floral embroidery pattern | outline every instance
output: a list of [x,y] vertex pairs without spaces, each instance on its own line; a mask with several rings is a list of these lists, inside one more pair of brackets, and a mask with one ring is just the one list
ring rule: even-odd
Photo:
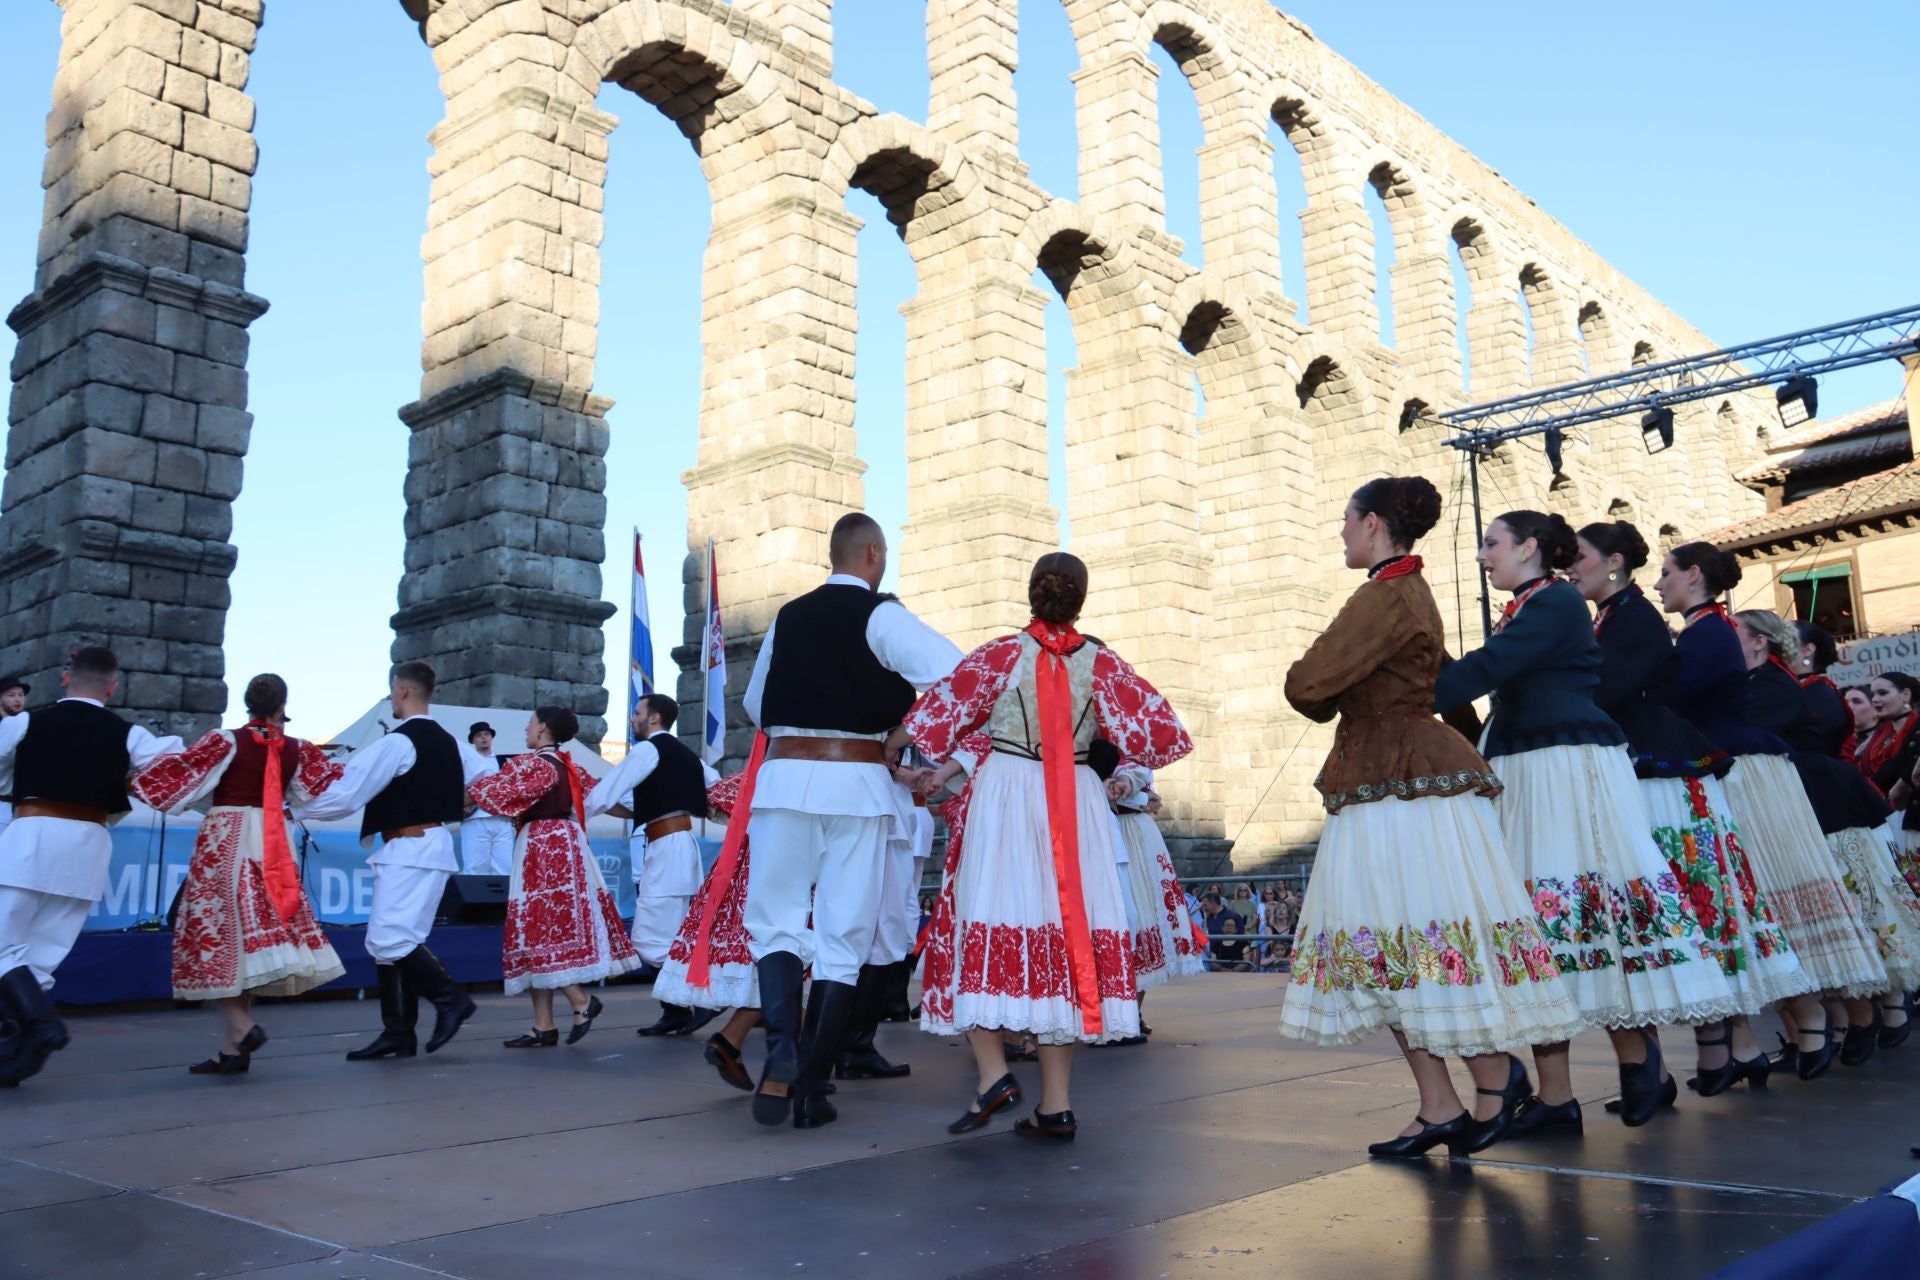
[[1348,805],[1392,798],[1407,800],[1431,796],[1447,797],[1471,791],[1490,797],[1500,794],[1504,787],[1492,772],[1476,770],[1461,770],[1446,774],[1397,779],[1362,784],[1345,791],[1322,795],[1327,812],[1335,812]]
[[1484,949],[1476,936],[1476,925],[1471,919],[1414,925],[1321,932],[1295,946],[1291,981],[1296,985],[1311,985],[1322,994],[1359,988],[1393,991],[1411,990],[1425,982],[1450,987],[1472,987],[1487,980],[1486,961],[1490,956],[1497,965],[1502,986],[1557,980],[1560,973],[1536,922],[1527,919],[1491,922],[1492,947]]
[[1920,895],[1920,849],[1905,847],[1896,849],[1894,856],[1897,868],[1914,894]]
[[1682,901],[1678,879],[1669,871],[1650,883],[1641,877],[1615,886],[1596,873],[1583,873],[1570,884],[1556,876],[1528,881],[1527,886],[1559,968],[1568,974],[1618,968],[1629,976],[1712,956],[1699,927]]
[[236,750],[231,732],[216,730],[206,734],[185,751],[160,756],[136,773],[128,782],[128,792],[155,810],[171,811],[203,791],[210,774],[229,760]]
[[[1702,930],[1711,953],[1727,976],[1733,977],[1750,971],[1755,958],[1765,960],[1792,950],[1754,878],[1736,831],[1723,825],[1709,807],[1704,789],[1697,778],[1685,778],[1692,820],[1688,827],[1656,827],[1653,834],[1673,872],[1679,893]],[[1743,921],[1752,934],[1750,943],[1743,931]]]

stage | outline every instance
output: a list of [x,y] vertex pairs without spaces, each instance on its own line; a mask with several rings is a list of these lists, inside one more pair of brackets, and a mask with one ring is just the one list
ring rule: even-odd
[[[658,1011],[643,987],[613,987],[600,1025],[577,1047],[514,1052],[498,1042],[526,1027],[528,1002],[492,994],[460,1038],[437,1056],[350,1065],[339,1054],[371,1037],[378,1020],[372,1001],[335,1000],[261,1007],[273,1039],[244,1078],[189,1078],[182,1066],[213,1049],[214,1014],[177,1010],[73,1015],[73,1045],[23,1088],[0,1092],[0,1276],[409,1280],[437,1276],[484,1280],[810,1276],[836,1279],[1030,1276],[1236,1280],[1518,1280],[1522,1277],[1699,1277],[1825,1218],[1913,1172],[1920,1041],[1811,1085],[1778,1077],[1771,1091],[1694,1100],[1631,1132],[1599,1110],[1617,1084],[1605,1038],[1590,1033],[1574,1045],[1576,1086],[1590,1106],[1586,1139],[1501,1145],[1473,1162],[1369,1163],[1361,1147],[1398,1129],[1414,1108],[1408,1075],[1384,1036],[1336,1052],[1304,1048],[1275,1034],[1283,983],[1266,975],[1201,975],[1150,996],[1151,1045],[1082,1053],[1074,1084],[1081,1139],[1070,1147],[1017,1139],[1006,1117],[968,1138],[944,1133],[973,1086],[969,1054],[902,1025],[882,1028],[881,1049],[915,1068],[910,1080],[841,1084],[841,1122],[811,1133],[754,1126],[745,1095],[721,1085],[691,1040],[638,1040],[631,1031]],[[1668,1033],[1681,1075],[1692,1058],[1686,1033]],[[1040,1073],[1029,1063],[1015,1069],[1036,1101]]]

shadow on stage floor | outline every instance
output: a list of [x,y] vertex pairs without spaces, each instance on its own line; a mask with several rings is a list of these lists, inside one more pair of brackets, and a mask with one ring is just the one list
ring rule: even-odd
[[[0,1276],[387,1280],[438,1275],[486,1280],[810,1276],[839,1280],[1017,1276],[1493,1280],[1509,1277],[1701,1277],[1907,1176],[1920,1041],[1814,1084],[1779,1078],[1771,1091],[1694,1100],[1631,1132],[1599,1110],[1616,1078],[1604,1037],[1575,1042],[1575,1086],[1589,1106],[1586,1139],[1503,1145],[1470,1162],[1369,1163],[1364,1143],[1394,1133],[1415,1110],[1409,1079],[1385,1037],[1333,1052],[1281,1041],[1274,1029],[1284,987],[1272,977],[1212,974],[1150,997],[1151,1045],[1081,1054],[1073,1097],[1084,1129],[1072,1146],[1016,1139],[1007,1119],[964,1139],[944,1133],[973,1086],[965,1048],[900,1026],[883,1028],[881,1049],[915,1068],[910,1080],[841,1084],[841,1122],[813,1132],[762,1129],[704,1063],[696,1040],[636,1040],[631,1030],[658,1012],[643,988],[614,988],[594,1034],[573,1048],[512,1052],[499,1044],[526,1024],[527,1002],[495,995],[447,1050],[407,1061],[349,1065],[339,1053],[369,1038],[378,1018],[371,1002],[263,1005],[272,1040],[245,1077],[188,1077],[181,1067],[213,1049],[214,1015],[180,1010],[74,1017],[74,1044],[25,1087],[0,1093]],[[1683,1031],[1666,1037],[1679,1066],[1692,1057]],[[1017,1068],[1037,1098],[1038,1069]]]

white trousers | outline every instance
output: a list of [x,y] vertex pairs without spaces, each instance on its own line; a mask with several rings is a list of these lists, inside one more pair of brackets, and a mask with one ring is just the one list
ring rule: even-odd
[[855,984],[860,967],[873,945],[894,817],[823,816],[778,809],[753,812],[749,825],[749,883],[744,919],[755,961],[777,951],[790,952],[812,967],[814,980]]
[[364,945],[368,955],[378,963],[393,963],[424,943],[429,934],[450,873],[444,870],[374,863],[374,884]]
[[54,971],[71,950],[84,925],[93,904],[87,900],[9,886],[0,886],[0,974],[25,965],[43,989],[52,988]]
[[923,865],[924,861],[894,845],[886,856],[876,931],[865,963],[872,965],[885,965],[906,959],[911,953],[916,932],[918,876],[915,869]]
[[631,932],[632,941],[641,961],[657,969],[664,964],[670,947],[689,909],[692,895],[680,896],[663,895],[641,896],[637,894]]
[[459,838],[462,869],[465,874],[507,875],[511,874],[516,834],[513,823],[499,817],[477,814],[461,823]]

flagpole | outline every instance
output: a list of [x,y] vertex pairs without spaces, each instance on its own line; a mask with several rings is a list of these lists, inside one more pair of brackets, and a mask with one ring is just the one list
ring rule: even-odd
[[712,640],[713,609],[716,596],[713,580],[715,545],[714,539],[710,537],[707,542],[706,572],[704,585],[706,601],[702,639],[701,685],[702,689],[702,733],[701,756],[705,761],[707,745],[707,725],[711,712],[711,689],[710,666],[713,659],[709,651]]
[[[629,723],[627,737],[632,739],[631,718],[637,706],[639,695],[639,670],[633,659],[638,638],[636,633],[640,625],[640,602],[632,597],[638,593],[638,583],[631,580],[634,572],[630,565],[630,631],[629,654]],[[632,529],[634,549],[637,556],[640,543],[640,532],[635,525]],[[630,751],[634,745],[630,740],[627,747]]]

